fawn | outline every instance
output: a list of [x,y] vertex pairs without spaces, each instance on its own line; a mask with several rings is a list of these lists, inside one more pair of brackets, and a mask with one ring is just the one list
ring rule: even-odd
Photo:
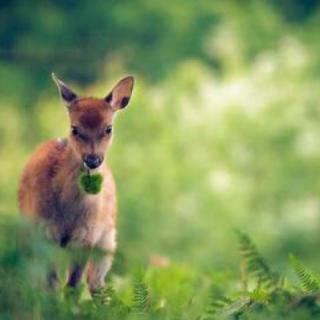
[[[104,99],[90,98],[81,98],[64,83],[52,74],[54,80],[59,90],[60,95],[67,108],[71,126],[70,135],[65,139],[50,140],[42,144],[31,157],[27,163],[22,174],[18,191],[19,206],[22,213],[44,224],[50,238],[63,247],[67,246],[85,248],[97,248],[103,251],[103,258],[97,261],[74,262],[70,268],[67,283],[71,288],[75,288],[82,278],[83,273],[87,270],[87,283],[92,294],[104,286],[106,273],[111,269],[113,255],[116,247],[116,194],[115,185],[110,168],[104,162],[104,156],[112,140],[112,124],[117,111],[127,106],[132,93],[134,81],[133,76],[128,76],[119,81],[108,95]],[[78,176],[84,171],[98,172],[103,176],[103,180],[101,192],[97,194],[87,194],[79,187]],[[57,285],[58,281],[57,271],[53,271],[49,278],[50,285]]]

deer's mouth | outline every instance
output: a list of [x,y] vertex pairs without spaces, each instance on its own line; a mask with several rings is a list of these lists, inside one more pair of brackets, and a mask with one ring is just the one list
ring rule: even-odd
[[89,173],[90,172],[95,172],[99,171],[100,165],[99,166],[94,168],[90,168],[84,161],[83,163],[83,167],[84,171],[85,171]]

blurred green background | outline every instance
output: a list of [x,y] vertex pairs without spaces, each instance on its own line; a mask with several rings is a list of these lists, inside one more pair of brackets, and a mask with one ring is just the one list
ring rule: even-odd
[[81,95],[105,96],[118,79],[129,73],[136,76],[136,85],[130,107],[117,116],[113,146],[107,156],[117,181],[119,209],[118,220],[119,256],[114,270],[124,271],[133,264],[146,263],[158,256],[174,261],[196,265],[200,270],[238,268],[239,259],[233,229],[240,229],[250,234],[265,254],[281,269],[286,268],[288,252],[293,252],[313,266],[320,262],[318,251],[320,243],[320,150],[319,146],[320,130],[320,2],[315,0],[243,1],[176,0],[166,1],[131,0],[115,1],[40,1],[12,0],[0,2],[0,212],[4,215],[17,215],[16,191],[19,175],[27,159],[42,140],[68,135],[68,118],[49,73],[53,71]]

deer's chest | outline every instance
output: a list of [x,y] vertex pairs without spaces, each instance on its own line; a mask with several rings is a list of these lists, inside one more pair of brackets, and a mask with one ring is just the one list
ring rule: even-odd
[[47,221],[49,235],[58,242],[61,246],[65,246],[71,244],[86,246],[93,246],[101,238],[105,223],[100,219],[104,217],[100,214],[103,209],[103,205],[99,196],[88,196],[76,195],[72,197],[68,197],[67,199],[56,194],[56,198],[53,202],[53,210],[50,215],[50,217]]

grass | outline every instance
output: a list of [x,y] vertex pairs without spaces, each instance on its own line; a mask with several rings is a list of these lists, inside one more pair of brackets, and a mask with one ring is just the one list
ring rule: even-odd
[[63,286],[53,291],[46,288],[46,276],[53,263],[58,263],[62,277],[66,272],[68,263],[72,257],[72,251],[60,249],[45,239],[41,231],[21,220],[9,219],[1,222],[0,247],[0,262],[1,266],[0,279],[0,319],[150,319],[315,319],[320,316],[320,298],[319,291],[320,275],[307,269],[297,257],[291,256],[290,262],[300,282],[298,285],[290,283],[286,276],[277,274],[260,253],[247,235],[239,233],[238,237],[239,255],[241,259],[241,272],[223,272],[215,270],[203,271],[192,265],[175,263],[158,257],[153,259],[152,263],[144,268],[133,266],[126,274],[118,275],[115,269],[108,277],[106,288],[100,290],[94,297],[90,297],[84,283],[73,293]]

